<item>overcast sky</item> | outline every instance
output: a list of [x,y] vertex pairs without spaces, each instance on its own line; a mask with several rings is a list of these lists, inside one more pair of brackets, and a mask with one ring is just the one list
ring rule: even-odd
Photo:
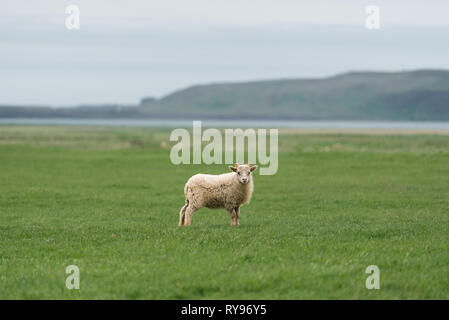
[[[414,1],[410,0],[366,1],[352,0],[305,1],[293,0],[166,0],[162,1],[142,0],[115,1],[91,0],[2,0],[0,14],[0,104],[29,104],[63,106],[102,103],[136,103],[144,96],[161,96],[190,85],[216,82],[279,78],[322,77],[352,70],[407,70],[423,68],[449,68],[449,0]],[[65,26],[65,6],[75,3],[80,9],[81,30],[67,30]],[[365,5],[377,5],[380,9],[380,30],[365,29]]]

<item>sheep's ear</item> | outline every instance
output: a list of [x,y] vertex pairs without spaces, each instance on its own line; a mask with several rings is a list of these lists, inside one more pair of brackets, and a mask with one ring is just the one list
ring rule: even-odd
[[257,168],[257,166],[251,166],[250,169],[251,172],[255,171]]
[[229,169],[234,172],[237,172],[237,168],[233,167],[234,166],[229,166]]

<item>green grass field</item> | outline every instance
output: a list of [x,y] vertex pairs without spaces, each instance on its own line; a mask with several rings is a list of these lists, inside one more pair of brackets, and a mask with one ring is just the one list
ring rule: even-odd
[[[195,173],[221,173],[227,171],[227,165],[172,165],[169,159],[168,129],[133,128],[0,126],[0,299],[325,299],[449,299],[449,136],[435,135],[293,134],[282,134],[279,139],[279,170],[275,176],[255,176],[255,190],[251,204],[243,207],[239,227],[231,227],[228,213],[223,210],[202,209],[194,215],[191,228],[177,228],[179,210],[184,202],[183,187],[187,179]],[[373,264],[380,268],[381,290],[365,289],[366,267]],[[67,290],[65,268],[73,264],[80,268],[80,290]]]

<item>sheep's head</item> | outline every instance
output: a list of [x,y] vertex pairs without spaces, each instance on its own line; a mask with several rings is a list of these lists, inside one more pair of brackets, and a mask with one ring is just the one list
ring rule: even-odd
[[257,166],[249,164],[244,165],[240,165],[236,163],[234,167],[233,166],[229,166],[230,170],[237,173],[238,178],[240,183],[245,184],[249,183],[251,179],[251,174],[256,168],[257,170]]

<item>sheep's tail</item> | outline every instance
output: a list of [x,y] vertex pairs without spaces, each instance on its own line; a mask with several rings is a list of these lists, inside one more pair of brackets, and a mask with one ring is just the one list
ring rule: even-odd
[[185,221],[185,212],[189,204],[189,200],[187,199],[186,198],[185,205],[181,208],[180,213],[179,222],[178,226],[180,227],[184,225]]

